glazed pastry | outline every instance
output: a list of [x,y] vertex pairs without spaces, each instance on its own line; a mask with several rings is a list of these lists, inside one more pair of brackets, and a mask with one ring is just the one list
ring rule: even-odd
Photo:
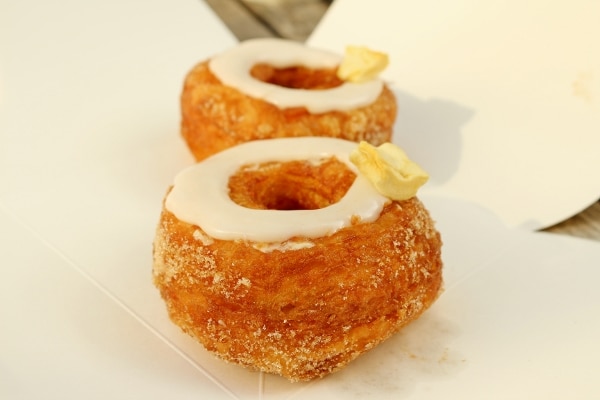
[[364,140],[376,145],[390,141],[397,108],[395,97],[383,81],[375,76],[387,63],[387,56],[363,48],[349,47],[345,60],[339,55],[282,39],[254,39],[243,42],[237,46],[197,65],[186,76],[181,97],[181,133],[197,161],[224,149],[247,141],[280,137],[318,136],[335,137],[359,142]]
[[171,320],[221,359],[269,373],[282,375],[292,381],[314,379],[338,370],[421,315],[437,298],[442,286],[441,239],[427,210],[414,194],[427,177],[400,150],[389,144],[377,148],[340,139],[307,137],[254,141],[230,148],[184,170],[176,178],[165,199],[154,243],[154,282],[166,303]]

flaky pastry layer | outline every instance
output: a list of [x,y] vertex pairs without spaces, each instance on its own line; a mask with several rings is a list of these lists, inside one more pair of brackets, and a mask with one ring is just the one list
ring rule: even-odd
[[293,381],[314,379],[338,370],[364,352],[372,348],[421,315],[437,298],[442,286],[441,239],[427,210],[417,198],[388,204],[375,223],[358,223],[329,236],[313,239],[300,238],[272,247],[253,242],[216,240],[209,237],[198,227],[181,221],[163,208],[154,243],[154,282],[165,301],[171,319],[206,348],[225,360],[270,373],[279,374]]

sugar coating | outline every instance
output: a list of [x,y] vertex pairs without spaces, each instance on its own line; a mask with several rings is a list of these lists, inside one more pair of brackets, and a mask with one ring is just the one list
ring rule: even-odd
[[268,253],[256,249],[256,242],[208,240],[199,228],[179,221],[167,211],[163,209],[154,244],[154,281],[166,302],[171,319],[206,348],[224,360],[267,372],[281,375],[292,381],[314,379],[336,371],[393,334],[428,308],[438,296],[442,285],[441,239],[428,213],[417,198],[389,204],[375,223],[357,224],[326,237],[313,239],[311,247],[283,247]]

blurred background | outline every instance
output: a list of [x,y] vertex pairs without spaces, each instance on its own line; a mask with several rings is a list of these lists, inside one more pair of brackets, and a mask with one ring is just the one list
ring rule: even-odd
[[260,37],[278,37],[302,42],[306,40],[326,11],[332,1],[320,0],[204,0],[225,23],[228,27],[239,40]]

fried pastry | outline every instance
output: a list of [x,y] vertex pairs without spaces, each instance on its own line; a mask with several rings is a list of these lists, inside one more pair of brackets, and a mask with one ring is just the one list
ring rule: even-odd
[[231,49],[199,63],[187,74],[180,99],[181,109],[181,134],[196,159],[201,160],[219,151],[247,141],[280,137],[322,136],[340,138],[355,141],[366,141],[375,145],[390,141],[397,110],[396,100],[393,93],[382,80],[369,74],[366,80],[351,82],[356,76],[351,70],[343,80],[337,72],[343,57],[336,54],[287,40],[270,38],[248,40]]
[[[441,237],[423,203],[414,195],[399,200],[391,198],[373,184],[373,172],[365,176],[364,161],[352,162],[378,154],[356,154],[358,143],[339,139],[306,137],[251,141],[225,150],[181,172],[167,193],[154,240],[154,282],[165,302],[171,320],[221,359],[258,370],[283,376],[292,381],[316,379],[338,370],[367,350],[371,349],[420,316],[438,298],[442,285]],[[383,168],[379,176],[385,175],[387,168]]]

